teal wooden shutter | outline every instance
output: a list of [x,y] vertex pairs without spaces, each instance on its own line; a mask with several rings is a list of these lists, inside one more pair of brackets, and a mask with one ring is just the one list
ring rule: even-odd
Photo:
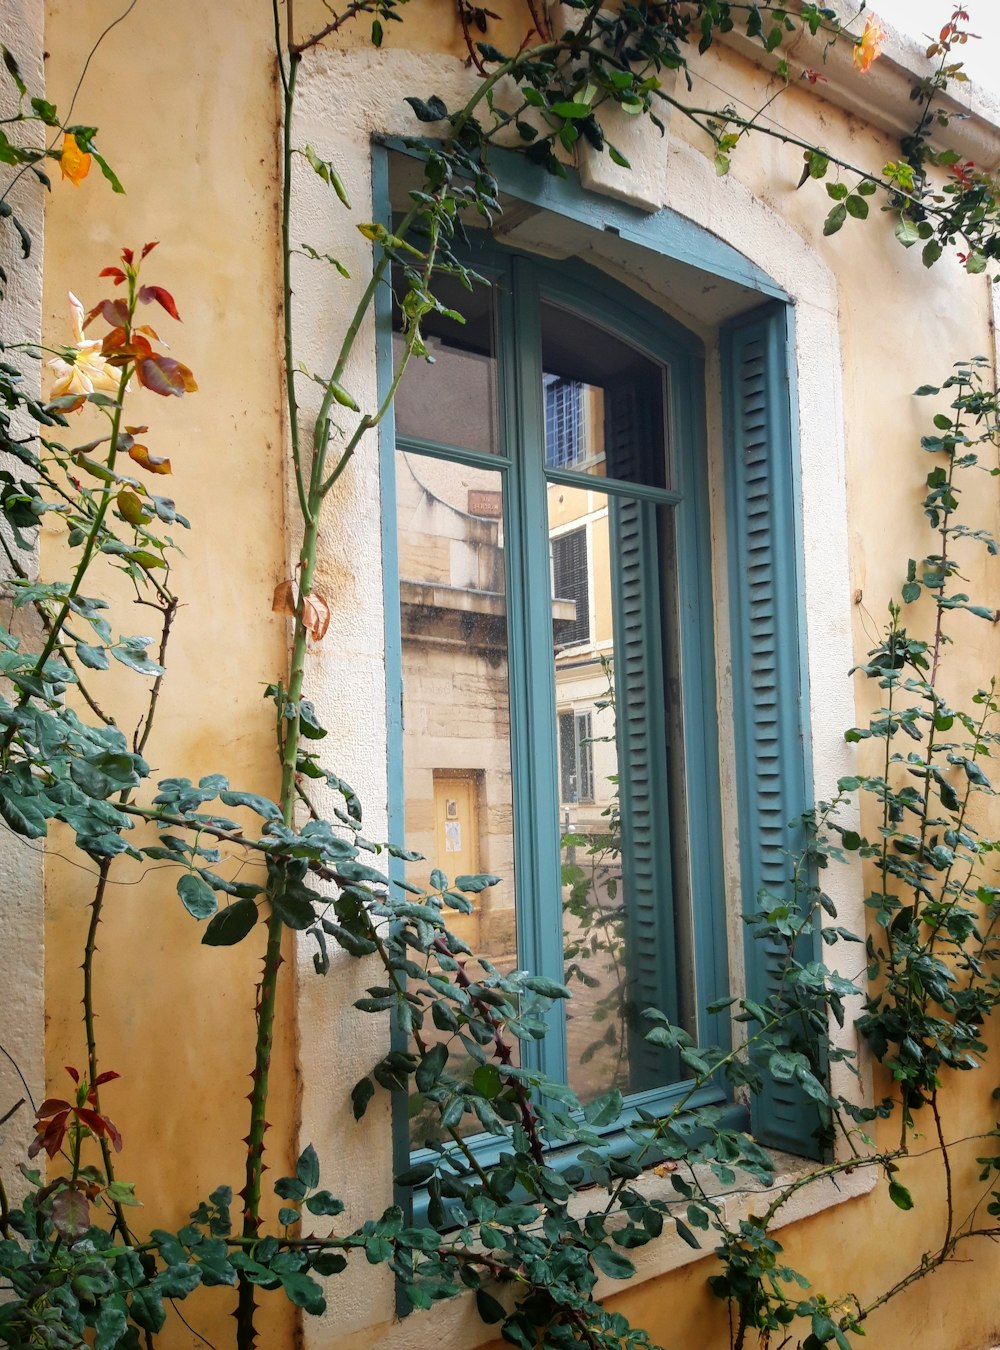
[[[800,645],[803,606],[796,463],[793,451],[788,331],[789,316],[785,306],[773,306],[738,321],[723,334],[723,374],[726,396],[726,440],[733,659],[732,682],[736,728],[741,870],[745,913],[759,908],[758,895],[763,888],[778,903],[792,900],[792,858],[804,842],[801,829],[791,825],[810,804],[807,729],[807,687]],[[768,1077],[752,1108],[753,1131],[760,1143],[816,1157],[819,1112],[797,1084]],[[778,992],[785,949],[754,938],[748,928],[745,948],[747,984],[749,996],[763,1003]],[[814,938],[803,937],[795,957],[806,962],[814,956]]]
[[[630,1090],[638,1091],[661,1086],[678,1073],[675,1057],[649,1044],[644,1037],[651,1024],[640,1016],[643,1009],[656,1006],[674,1020],[677,1015],[676,962],[673,915],[672,863],[667,795],[667,728],[663,658],[663,618],[657,508],[653,503],[610,495],[609,506],[612,571],[616,723],[621,819],[621,857],[626,914],[626,961],[630,1018],[629,1049]],[[654,391],[628,383],[605,390],[605,440],[609,470],[617,477],[642,482],[644,462],[663,451]]]

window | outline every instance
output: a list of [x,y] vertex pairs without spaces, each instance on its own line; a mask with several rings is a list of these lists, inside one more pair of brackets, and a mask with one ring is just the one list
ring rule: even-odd
[[[643,1109],[665,1109],[683,1090],[684,1065],[644,1040],[643,1007],[656,1006],[703,1039],[726,1040],[725,1018],[703,1011],[729,991],[721,833],[704,378],[700,342],[660,312],[579,263],[547,264],[485,244],[474,247],[476,268],[491,285],[440,297],[468,317],[464,326],[435,314],[427,332],[436,363],[411,369],[396,401],[393,474],[398,568],[398,660],[401,704],[402,816],[395,829],[428,860],[411,866],[412,879],[426,882],[433,867],[453,871],[435,841],[435,765],[477,782],[477,864],[503,877],[466,920],[460,936],[499,967],[522,965],[572,985],[575,999],[553,1010],[549,1038],[521,1052],[587,1100],[614,1086]],[[724,375],[730,574],[743,894],[753,898],[763,881],[779,892],[787,879],[788,823],[805,803],[797,629],[796,551],[787,392],[782,376],[785,308],[778,304],[723,327],[719,339]],[[793,1087],[777,1084],[765,1094],[757,1133],[766,1141],[805,1151],[801,1106]],[[774,976],[773,954],[748,950],[748,992],[760,995]]]
[[594,800],[592,723],[591,712],[573,713],[559,713],[560,793],[561,802],[565,804],[589,803]]
[[545,397],[545,448],[546,464],[550,467],[567,467],[577,464],[583,456],[583,442],[581,423],[581,386],[577,381],[561,379],[553,375],[543,375]]
[[551,541],[552,577],[554,609],[561,604],[573,605],[572,617],[562,618],[554,613],[553,620],[555,646],[559,647],[588,641],[590,634],[590,599],[588,581],[587,529],[575,529],[565,534],[553,537]]

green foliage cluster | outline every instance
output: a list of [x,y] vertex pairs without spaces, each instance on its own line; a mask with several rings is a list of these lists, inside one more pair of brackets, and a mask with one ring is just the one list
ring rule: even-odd
[[[289,672],[269,689],[283,779],[275,801],[217,775],[151,780],[144,751],[153,726],[174,613],[172,529],[188,522],[130,468],[166,472],[123,424],[127,379],[149,361],[134,320],[143,293],[137,261],[123,254],[124,309],[97,306],[111,326],[100,355],[118,375],[117,393],[87,392],[45,404],[24,395],[17,366],[1,365],[0,447],[18,465],[0,475],[10,599],[38,619],[34,640],[0,629],[0,809],[9,828],[31,840],[62,820],[98,875],[83,966],[87,1061],[69,1097],[40,1104],[37,1144],[62,1170],[48,1177],[25,1163],[28,1199],[12,1208],[0,1186],[0,1339],[13,1347],[150,1347],[169,1314],[200,1285],[236,1288],[239,1350],[254,1346],[254,1311],[261,1292],[275,1291],[311,1315],[325,1311],[323,1283],[360,1259],[389,1266],[414,1308],[472,1290],[481,1317],[514,1346],[638,1350],[651,1339],[595,1298],[599,1278],[629,1279],[633,1251],[668,1234],[719,1259],[710,1287],[732,1308],[734,1347],[782,1333],[809,1349],[850,1346],[872,1312],[978,1236],[1000,1236],[1000,1151],[984,1151],[982,1202],[961,1215],[937,1096],[950,1071],[976,1068],[984,1055],[983,1027],[998,999],[994,841],[980,834],[979,798],[995,795],[985,767],[997,742],[995,690],[979,691],[966,711],[945,700],[939,670],[950,623],[997,617],[956,587],[968,547],[997,545],[960,519],[962,475],[983,473],[982,452],[1000,441],[1000,413],[978,361],[963,364],[932,396],[950,400],[922,447],[932,458],[924,507],[936,544],[909,567],[901,599],[861,672],[880,689],[883,706],[847,739],[883,747],[880,769],[841,782],[837,798],[810,817],[807,851],[789,862],[795,901],[760,894],[749,923],[785,954],[783,979],[767,1001],[725,1000],[737,1033],[732,1048],[702,1047],[655,1009],[644,1009],[648,1041],[675,1052],[688,1078],[668,1115],[628,1110],[617,1088],[582,1106],[570,1090],[534,1071],[516,1049],[544,1035],[546,1007],[570,991],[538,977],[478,962],[446,923],[497,878],[435,874],[429,892],[394,878],[391,863],[414,855],[366,836],[357,794],[322,761],[324,730],[306,693],[306,639],[323,635],[325,602],[313,588],[322,507],[366,432],[385,415],[408,360],[426,355],[421,330],[440,271],[476,284],[453,248],[468,210],[489,221],[500,209],[488,149],[505,142],[556,174],[581,141],[626,162],[600,129],[602,105],[651,118],[672,103],[711,135],[720,169],[751,126],[724,109],[695,109],[666,92],[659,78],[738,24],[768,52],[800,25],[838,37],[831,9],[699,0],[690,6],[625,4],[608,14],[592,0],[569,0],[576,23],[555,35],[528,1],[536,41],[507,56],[487,41],[490,12],[457,0],[479,79],[466,106],[452,111],[435,95],[408,100],[438,139],[413,138],[425,172],[402,226],[361,225],[376,247],[376,264],[322,390],[319,414],[307,436],[298,405],[291,317],[285,314],[288,414],[303,538],[297,581],[278,589],[294,628]],[[137,1236],[126,1215],[136,1196],[113,1168],[120,1137],[102,1102],[114,1074],[100,1069],[95,1027],[95,938],[113,865],[120,856],[177,866],[177,895],[211,947],[233,946],[266,927],[241,1219],[233,1223],[231,1188],[218,1187],[178,1231]],[[320,1160],[310,1145],[273,1188],[281,1203],[274,1233],[260,1219],[277,970],[288,931],[307,936],[321,977],[334,946],[373,972],[359,1011],[392,1022],[393,1046],[351,1090],[359,1121],[378,1092],[405,1093],[433,1125],[424,1154],[395,1177],[401,1194],[426,1197],[418,1214],[397,1205],[355,1227],[337,1224],[343,1203],[322,1186]],[[775,1230],[784,1206],[801,1188],[861,1167],[877,1168],[901,1211],[916,1203],[899,1177],[918,1112],[930,1112],[949,1192],[942,1244],[875,1299],[826,1298],[785,1261]],[[832,191],[837,224],[863,216],[875,191],[927,240],[967,239],[976,257],[995,258],[995,203],[978,175],[935,202],[917,154],[908,168]],[[817,1134],[832,1159],[779,1186],[771,1156],[698,1097],[703,1085],[722,1082],[736,1099],[758,1090],[766,1074],[798,1083],[815,1105]],[[342,381],[353,346],[393,263],[407,327],[404,359],[382,404],[364,413]],[[873,877],[866,970],[854,981],[802,948],[805,935],[858,946],[822,883],[830,864],[860,853]],[[865,1001],[859,1028],[894,1084],[885,1100],[870,1108],[830,1089],[830,1065],[856,1066],[828,1034],[854,998]],[[290,300],[291,116],[301,55],[350,19],[369,17],[376,46],[404,0],[355,3],[307,42],[279,46],[285,104],[283,252]],[[32,527],[50,511],[63,516],[75,562],[68,584],[31,579]],[[115,660],[149,683],[146,712],[130,738],[103,707],[100,678]],[[102,566],[120,570],[154,617],[156,637],[116,633],[99,576]],[[83,446],[65,445],[71,412],[82,399],[106,417],[107,435]],[[836,810],[854,792],[874,805],[868,834],[839,824]],[[758,1185],[762,1211],[732,1222],[724,1197]],[[259,881],[231,881],[218,870],[225,851],[256,862]],[[906,632],[902,606],[932,604],[931,640]],[[900,1146],[880,1152],[865,1130],[898,1113]],[[337,169],[306,147],[305,161],[348,204]],[[8,162],[39,174],[37,153],[3,137]],[[945,75],[919,97],[918,145]],[[310,800],[310,783],[322,784],[339,803],[325,819]],[[192,392],[191,374],[173,362],[164,394]],[[807,145],[807,177],[822,178],[833,160]],[[469,1126],[496,1141],[488,1156],[469,1145]],[[58,114],[32,104],[32,115],[55,128]],[[4,54],[7,71],[24,99],[17,66]],[[101,1166],[83,1159],[96,1143]]]

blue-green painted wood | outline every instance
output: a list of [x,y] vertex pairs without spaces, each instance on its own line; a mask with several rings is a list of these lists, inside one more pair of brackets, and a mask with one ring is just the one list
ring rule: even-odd
[[[523,607],[521,629],[513,633],[512,670],[517,667],[520,684],[512,683],[512,725],[521,721],[514,737],[514,807],[516,850],[525,884],[518,887],[519,955],[523,965],[563,982],[560,836],[555,675],[552,654],[552,607],[549,585],[549,545],[544,460],[545,430],[540,328],[537,307],[537,281],[534,263],[521,257],[511,260],[513,284],[513,322],[501,335],[501,346],[517,403],[516,455],[520,470],[510,502],[516,521],[518,597]],[[551,1077],[566,1082],[568,1074],[565,1033],[565,1005],[559,1000],[548,1015],[551,1033],[546,1045],[526,1047]]]
[[[807,758],[807,693],[800,639],[803,590],[796,490],[797,472],[789,387],[787,313],[784,306],[770,306],[729,327],[723,337],[731,594],[733,598],[733,690],[736,730],[741,866],[745,913],[759,908],[762,891],[766,908],[794,899],[791,858],[804,843],[803,829],[795,823],[810,804]],[[754,1133],[759,1141],[794,1152],[816,1156],[817,1109],[796,1084],[769,1079],[753,1105]],[[748,935],[745,950],[748,994],[761,1002],[779,990],[784,949]],[[808,934],[802,941],[801,959],[812,956],[813,940]]]
[[[769,275],[734,248],[668,207],[652,213],[602,195],[587,193],[581,188],[577,171],[567,168],[565,178],[557,177],[513,151],[492,150],[489,163],[505,194],[601,231],[611,233],[650,252],[669,257],[713,278],[721,277],[770,297],[787,300],[787,293]],[[419,157],[416,151],[399,138],[377,137],[377,144],[409,157]]]

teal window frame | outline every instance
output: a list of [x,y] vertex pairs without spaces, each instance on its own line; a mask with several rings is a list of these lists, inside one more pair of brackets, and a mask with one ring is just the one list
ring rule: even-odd
[[[668,209],[653,215],[585,193],[572,173],[558,181],[515,156],[498,154],[493,166],[507,195],[615,235],[639,248],[740,286],[763,303],[720,328],[730,605],[734,672],[754,660],[753,599],[743,561],[748,505],[739,361],[748,340],[763,344],[766,394],[764,449],[768,484],[778,491],[766,525],[773,545],[770,603],[782,620],[773,698],[780,712],[779,747],[785,766],[778,803],[765,820],[754,805],[762,751],[753,738],[757,711],[741,679],[733,681],[741,877],[745,911],[753,910],[762,883],[780,892],[794,836],[775,840],[775,809],[785,825],[810,806],[800,497],[794,407],[793,311],[789,297],[770,277],[734,249]],[[494,278],[510,263],[515,280],[510,292],[500,292],[497,328],[502,347],[497,356],[515,376],[503,384],[502,424],[516,424],[515,391],[530,388],[541,365],[539,331],[518,323],[529,292],[573,311],[639,347],[673,371],[669,445],[675,447],[667,489],[629,487],[630,495],[674,504],[677,525],[683,714],[696,985],[698,1009],[730,992],[715,687],[715,646],[703,353],[701,340],[668,315],[601,271],[571,260],[554,264],[484,239],[473,245],[477,269]],[[528,585],[525,540],[546,536],[544,491],[527,492],[525,466],[514,466],[517,454],[481,455],[408,441],[406,446],[513,474],[520,487],[504,493],[508,595],[524,597],[525,610],[510,632],[512,742],[521,963],[556,979],[563,978],[559,930],[531,900],[532,895],[559,894],[558,851],[553,841],[540,839],[534,802],[559,803],[558,751],[551,658],[551,614],[545,589]],[[395,501],[395,432],[388,417],[380,440],[385,590],[390,833],[405,838],[401,775],[391,770],[402,758],[401,644]],[[768,1084],[753,1106],[753,1129],[760,1142],[803,1154],[814,1153],[815,1114],[794,1085]],[[606,1130],[609,1147],[638,1109],[666,1113],[685,1088],[678,1082],[628,1097],[624,1117]],[[525,1047],[526,1061],[557,1078],[566,1078],[562,1008],[555,1009],[552,1045]],[[744,951],[748,995],[761,998],[774,978],[774,954],[761,952],[748,937]],[[384,391],[392,377],[391,308],[385,287],[377,312],[379,382]],[[383,219],[390,221],[389,154],[401,145],[388,141],[373,147],[374,195]],[[521,404],[534,444],[544,445],[544,402],[540,387]],[[729,1044],[728,1019],[701,1011],[698,1035],[714,1043]],[[538,482],[581,483],[583,472],[546,468],[542,454],[534,468]],[[410,1155],[403,1102],[393,1143],[398,1170]],[[708,1084],[694,1105],[727,1103],[723,1088]],[[745,1107],[730,1101],[732,1118],[746,1121]],[[497,1144],[485,1138],[482,1152],[487,1163]],[[551,742],[548,756],[528,751]]]

